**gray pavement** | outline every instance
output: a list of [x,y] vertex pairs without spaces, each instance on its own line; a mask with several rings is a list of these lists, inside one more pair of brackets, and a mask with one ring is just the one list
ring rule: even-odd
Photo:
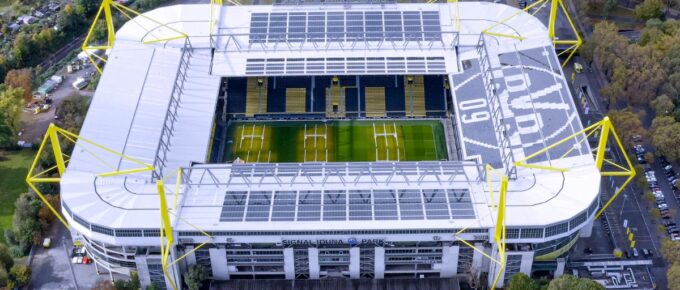
[[53,240],[52,245],[48,250],[41,247],[35,247],[33,261],[31,266],[33,273],[31,280],[28,286],[29,289],[61,290],[72,289],[91,289],[99,279],[108,279],[108,275],[97,275],[93,264],[84,265],[82,264],[71,264],[70,254],[72,247],[71,239],[68,232],[63,225],[56,223],[52,227],[49,237]]

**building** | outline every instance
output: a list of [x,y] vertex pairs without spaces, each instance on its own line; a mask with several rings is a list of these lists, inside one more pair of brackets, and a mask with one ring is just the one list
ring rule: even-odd
[[[293,279],[488,276],[490,284],[499,273],[499,287],[516,272],[530,273],[539,262],[551,262],[569,250],[579,237],[589,237],[599,202],[600,176],[588,142],[572,139],[544,152],[540,150],[583,129],[546,26],[533,16],[506,5],[483,2],[461,2],[457,4],[399,4],[386,2],[373,4],[323,3],[298,5],[224,6],[211,10],[211,5],[176,5],[153,10],[126,23],[119,29],[80,136],[112,150],[108,152],[80,139],[61,180],[62,212],[71,226],[72,237],[83,244],[100,268],[123,274],[138,270],[143,286],[153,282],[172,288],[162,269],[168,264],[167,275],[177,282],[188,265],[199,264],[208,268],[213,279]],[[499,257],[499,244],[495,234],[498,224],[498,197],[497,178],[487,182],[486,164],[509,178],[505,211],[505,268],[484,256]],[[164,263],[160,243],[162,214],[167,209],[172,230],[169,262]],[[536,153],[528,164],[571,168],[564,172],[514,166]],[[432,135],[409,132],[413,122],[420,122]],[[163,208],[159,208],[158,180],[165,180]],[[138,170],[142,162],[154,166],[154,172]],[[286,130],[303,133],[297,137],[277,135]],[[180,171],[179,186],[173,184]]]

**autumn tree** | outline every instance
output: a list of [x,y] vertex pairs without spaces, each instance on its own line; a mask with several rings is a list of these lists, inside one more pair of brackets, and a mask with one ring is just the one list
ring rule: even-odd
[[633,143],[633,137],[637,135],[646,136],[647,132],[642,125],[639,114],[634,113],[630,108],[625,110],[615,111],[610,111],[609,116],[615,127],[617,132],[621,138],[624,145],[628,145]]
[[73,133],[78,134],[83,123],[89,106],[89,97],[83,96],[76,92],[66,97],[56,109],[55,113],[59,118],[59,126]]
[[661,0],[644,0],[643,2],[636,6],[634,12],[636,17],[642,20],[647,20],[661,17],[662,13],[663,4]]
[[668,96],[664,94],[655,98],[650,104],[653,109],[657,115],[668,115],[672,113],[675,107],[673,100],[668,97]]
[[680,290],[680,263],[675,262],[668,269],[667,273],[667,277],[668,283],[667,284],[671,290]]
[[1,92],[0,93],[0,148],[5,147],[5,148],[13,146],[16,142],[17,133],[20,131],[21,111],[24,106],[23,97],[23,88],[8,88]]
[[607,75],[611,77],[616,60],[625,57],[626,48],[628,45],[628,40],[623,36],[618,33],[619,28],[614,24],[606,21],[602,21],[595,25],[591,38],[586,49],[592,49],[592,55],[595,62],[604,70]]
[[[666,74],[656,56],[653,47],[643,47],[636,45],[629,45],[625,51],[625,61],[618,62],[612,78],[610,85],[616,86],[622,90],[610,92],[603,89],[603,92],[613,99],[623,101],[629,104],[641,106],[649,104],[657,94],[661,86],[666,79]],[[620,94],[622,95],[611,95],[612,93]]]
[[659,116],[654,119],[650,130],[652,143],[656,148],[658,153],[665,156],[670,159],[676,160],[680,158],[680,146],[678,146],[678,140],[680,140],[680,124],[672,116]]
[[30,69],[19,69],[15,70],[11,70],[6,74],[4,82],[6,86],[13,88],[23,88],[23,98],[25,102],[30,102],[32,98],[32,85],[33,79],[32,74]]

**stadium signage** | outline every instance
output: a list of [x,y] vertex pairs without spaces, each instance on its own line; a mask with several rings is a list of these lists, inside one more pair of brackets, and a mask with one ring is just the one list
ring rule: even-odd
[[362,239],[350,238],[348,239],[311,239],[282,239],[282,244],[285,246],[308,245],[312,246],[315,245],[346,245],[354,246],[360,244],[373,244],[381,246],[384,244],[385,240],[383,239]]

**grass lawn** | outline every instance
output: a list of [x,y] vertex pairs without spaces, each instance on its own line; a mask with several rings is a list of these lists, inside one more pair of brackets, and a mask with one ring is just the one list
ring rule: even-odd
[[315,162],[402,161],[447,160],[447,150],[443,127],[439,121],[384,121],[352,120],[353,121],[301,122],[294,121],[272,122],[233,122],[228,129],[228,138],[225,155],[225,161],[231,161],[238,158],[250,163],[257,162]]
[[11,227],[15,201],[21,193],[27,191],[27,185],[25,182],[25,177],[32,161],[34,157],[35,151],[29,150],[22,150],[20,151],[0,151],[0,230],[2,230],[3,234],[0,234],[0,241],[5,242],[4,235],[4,230]]

